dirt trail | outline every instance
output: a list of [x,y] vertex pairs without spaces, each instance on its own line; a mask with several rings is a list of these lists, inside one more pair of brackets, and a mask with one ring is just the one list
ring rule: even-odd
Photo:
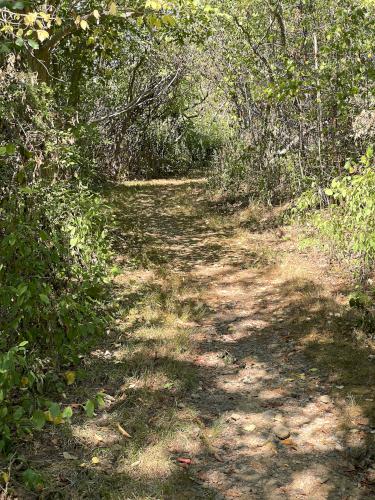
[[374,423],[371,412],[374,383],[374,369],[366,354],[343,334],[349,327],[343,304],[344,281],[329,271],[327,262],[312,253],[305,255],[295,248],[295,242],[283,234],[271,230],[259,232],[240,230],[240,224],[214,228],[205,207],[204,194],[199,184],[161,184],[137,187],[132,203],[138,214],[134,220],[141,224],[155,251],[166,258],[171,269],[189,273],[189,279],[198,284],[209,311],[199,323],[195,336],[197,354],[195,358],[200,380],[198,390],[188,396],[189,403],[195,407],[203,424],[209,427],[220,420],[219,429],[204,459],[192,457],[195,464],[190,472],[201,485],[226,498],[359,498],[375,495],[375,491],[366,490],[375,473],[369,467],[374,464],[370,446]]
[[[104,498],[217,499],[344,499],[375,498],[374,411],[375,364],[364,345],[353,338],[353,319],[346,306],[346,279],[314,250],[299,250],[293,229],[275,227],[275,220],[248,212],[231,216],[217,215],[217,209],[210,208],[202,181],[175,182],[131,183],[114,189],[111,199],[119,214],[121,241],[117,252],[126,269],[117,281],[122,313],[117,332],[88,366],[92,374],[92,387],[102,387],[112,397],[105,412],[93,421],[80,423],[73,431],[75,442],[88,462],[93,452],[101,458],[95,467],[88,465],[91,476],[76,481],[76,497]],[[115,427],[118,421],[133,438],[119,443]]]

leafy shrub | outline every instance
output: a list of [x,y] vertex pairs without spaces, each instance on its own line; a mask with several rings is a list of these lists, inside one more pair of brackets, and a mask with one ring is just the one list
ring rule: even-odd
[[[375,266],[375,169],[373,149],[369,147],[358,163],[348,161],[346,165],[346,174],[333,180],[329,188],[325,189],[324,193],[311,189],[305,192],[298,200],[295,211],[311,223],[320,236],[320,242],[335,255],[349,260],[362,283]],[[356,290],[349,298],[350,306],[362,311],[362,326],[367,331],[373,332],[375,327],[374,305],[373,298],[374,294],[367,285],[364,292],[363,285],[358,285]],[[322,205],[322,201],[328,205],[324,210],[314,210]],[[372,285],[371,278],[367,283]]]
[[108,266],[111,256],[107,225],[112,217],[103,208],[100,198],[81,186],[73,187],[62,181],[49,187],[41,182],[31,187],[21,188],[3,201],[0,224],[2,238],[0,244],[0,277],[2,284],[0,295],[1,310],[0,327],[3,332],[3,347],[7,348],[26,339],[31,346],[46,347],[63,359],[73,353],[85,339],[103,327],[103,320],[99,314],[94,314],[108,274]]
[[346,166],[347,174],[332,181],[331,186],[324,192],[328,196],[329,206],[327,210],[315,217],[315,223],[322,234],[336,249],[344,255],[354,259],[362,275],[374,267],[375,259],[375,168],[373,152],[372,148],[368,148],[366,154],[361,158],[359,163],[347,162]]
[[99,198],[82,185],[73,185],[61,181],[51,185],[40,182],[28,187],[24,187],[10,193],[2,200],[0,215],[0,277],[2,285],[0,292],[0,438],[0,452],[7,448],[14,434],[21,434],[33,428],[39,429],[47,422],[58,424],[70,418],[72,413],[70,408],[61,411],[59,404],[42,400],[43,389],[48,381],[56,382],[61,364],[77,361],[77,356],[91,342],[94,335],[103,331],[108,318],[104,306],[105,286],[110,276],[111,251],[110,230],[112,215]]
[[211,189],[217,191],[225,197],[234,200],[246,195],[247,191],[246,181],[248,172],[248,159],[244,153],[245,145],[237,140],[233,142],[226,144],[215,152],[209,181]]
[[41,429],[48,422],[58,424],[70,419],[73,413],[69,406],[62,410],[59,404],[44,400],[35,396],[35,388],[38,378],[33,369],[31,361],[27,357],[27,348],[28,342],[25,341],[0,354],[0,453],[6,452],[15,434],[21,436],[31,433],[33,429]]

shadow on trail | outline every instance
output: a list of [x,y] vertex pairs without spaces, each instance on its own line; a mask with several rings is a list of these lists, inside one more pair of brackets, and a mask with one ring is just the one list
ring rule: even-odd
[[137,258],[141,257],[155,264],[168,264],[174,268],[185,272],[191,270],[196,264],[207,264],[218,262],[222,255],[222,238],[229,236],[230,230],[225,229],[218,231],[210,228],[203,211],[205,195],[201,185],[205,182],[201,180],[192,180],[170,183],[138,183],[117,186],[111,192],[111,199],[119,224],[119,230],[120,236],[117,249],[122,255],[131,255]]
[[[206,297],[205,309],[188,333],[194,342],[195,358],[178,359],[169,348],[168,339],[147,337],[148,332],[159,325],[151,318],[144,326],[139,318],[119,336],[125,350],[121,357],[100,357],[91,361],[89,394],[101,387],[115,398],[106,409],[111,425],[120,422],[133,438],[117,447],[110,442],[87,444],[100,426],[84,441],[71,435],[72,447],[84,455],[97,449],[107,450],[110,462],[100,467],[88,466],[75,472],[68,487],[70,498],[126,498],[151,498],[176,499],[209,498],[278,499],[318,498],[331,499],[375,498],[374,445],[375,414],[372,396],[375,386],[375,363],[368,358],[368,352],[351,338],[353,318],[338,302],[335,295],[346,292],[340,287],[329,295],[315,279],[279,275],[274,263],[248,267],[249,249],[235,249],[227,243],[233,235],[233,227],[213,224],[207,209],[201,180],[180,183],[143,183],[113,188],[111,198],[120,222],[118,251],[125,260],[131,256],[146,267],[162,266],[182,274],[186,283],[200,286]],[[121,302],[126,317],[138,303],[145,303],[158,285],[148,283],[134,291],[124,291]],[[158,449],[158,439],[176,432],[177,442],[166,450]],[[171,468],[152,468],[158,453],[169,453]],[[272,429],[279,423],[285,425],[292,433],[286,441],[276,438]],[[138,474],[135,450],[151,463],[147,474]],[[185,469],[175,467],[176,457],[190,457],[194,463]],[[141,375],[151,381],[147,386],[137,385]],[[139,328],[145,328],[145,335],[132,336]],[[152,384],[154,380],[167,380],[163,386]],[[245,258],[247,265],[241,266],[241,258]],[[250,249],[255,257],[258,249]]]
[[[209,319],[214,326],[211,342],[201,342],[198,350],[213,357],[228,351],[237,360],[232,368],[234,373],[240,369],[244,379],[250,377],[250,384],[230,384],[231,366],[200,366],[200,376],[209,390],[196,394],[190,403],[197,411],[207,427],[227,418],[231,412],[241,412],[251,418],[260,412],[269,412],[270,419],[260,422],[261,438],[270,438],[269,428],[275,415],[291,423],[292,440],[297,444],[289,447],[276,439],[269,448],[259,447],[255,453],[250,451],[245,438],[238,440],[239,450],[229,449],[224,464],[208,462],[202,456],[195,457],[205,473],[218,472],[218,493],[222,493],[230,471],[238,473],[240,490],[259,498],[296,498],[305,496],[307,482],[311,480],[310,493],[322,498],[363,498],[375,494],[371,469],[374,457],[373,429],[375,424],[372,396],[375,385],[375,367],[364,347],[357,345],[349,334],[353,327],[353,319],[348,311],[342,309],[333,296],[324,295],[318,283],[308,279],[288,279],[252,294],[269,272],[267,266],[244,276],[228,258],[233,256],[233,251],[225,240],[233,235],[232,227],[216,230],[210,226],[201,183],[193,181],[186,185],[139,185],[128,188],[118,187],[117,207],[125,226],[142,232],[141,245],[151,246],[155,256],[162,254],[166,263],[181,271],[191,271],[198,266],[218,266],[213,275],[201,279],[201,285],[210,288],[210,278],[222,283],[223,289],[234,282],[242,295],[248,292],[251,299],[248,315],[232,301],[220,303]],[[342,422],[338,422],[336,416],[328,419],[329,428],[325,439],[326,414],[333,415],[335,408],[342,412]],[[227,389],[218,379],[223,370],[228,372],[229,380]],[[241,435],[241,428],[233,421],[231,427]],[[229,482],[229,491],[237,486]]]

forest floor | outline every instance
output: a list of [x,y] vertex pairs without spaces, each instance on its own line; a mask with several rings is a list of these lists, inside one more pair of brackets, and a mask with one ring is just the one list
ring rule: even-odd
[[70,430],[54,430],[42,448],[34,450],[51,485],[44,495],[50,498],[196,499],[346,499],[375,498],[375,357],[358,329],[346,301],[351,280],[320,251],[305,247],[296,228],[279,226],[278,210],[268,213],[255,209],[223,214],[209,201],[203,180],[128,183],[113,188],[110,198],[119,220],[118,261],[123,271],[114,284],[120,312],[116,326],[85,360],[85,375],[67,394],[67,401],[83,400],[101,389],[106,393],[106,407],[91,419],[76,417]]

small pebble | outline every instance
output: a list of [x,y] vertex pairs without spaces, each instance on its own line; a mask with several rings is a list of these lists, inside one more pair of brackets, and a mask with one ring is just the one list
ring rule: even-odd
[[325,404],[327,404],[331,402],[330,397],[328,395],[324,395],[319,398],[319,401]]
[[290,437],[290,431],[285,426],[281,425],[276,425],[273,430],[275,436],[281,440],[284,440]]

